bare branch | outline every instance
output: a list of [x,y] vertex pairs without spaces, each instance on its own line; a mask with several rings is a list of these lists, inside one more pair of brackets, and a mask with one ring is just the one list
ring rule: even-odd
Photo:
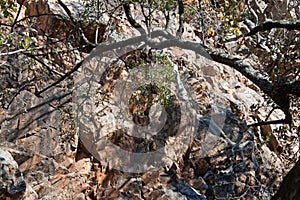
[[283,180],[278,191],[276,193],[271,199],[272,200],[291,199],[298,199],[298,198],[300,194],[299,184],[300,184],[299,174],[300,170],[300,160],[299,158],[297,162],[294,166],[288,173]]
[[179,15],[179,27],[176,34],[177,37],[181,38],[182,35],[184,31],[183,22],[184,24],[184,4],[182,0],[178,0],[178,5],[179,11],[178,9]]
[[257,71],[249,64],[238,58],[236,58],[232,56],[225,53],[211,52],[209,54],[214,61],[227,65],[235,69],[241,73],[258,86],[266,93],[269,94],[272,92],[273,87],[272,83],[262,76],[262,74]]
[[254,2],[256,6],[258,9],[260,15],[259,16],[260,18],[264,18],[259,20],[261,21],[265,21],[266,19],[266,15],[263,10],[259,4],[257,0],[254,0]]
[[150,27],[150,11],[149,9],[149,13],[147,16],[145,10],[143,3],[142,5],[141,3],[141,10],[143,15],[145,19],[145,24],[148,29]]
[[[73,93],[71,92],[65,92],[67,93],[57,94],[52,94],[54,95],[48,98],[44,101],[26,110],[23,109],[18,111],[15,115],[7,117],[1,120],[0,123],[1,124],[5,121],[9,121],[14,119],[19,116],[26,113],[34,111],[40,108],[57,100],[62,99],[66,97],[67,97]],[[18,95],[20,92],[19,90],[19,92]]]
[[22,53],[25,55],[31,58],[42,65],[45,66],[48,71],[53,74],[53,73],[59,75],[59,76],[63,76],[64,74],[54,69],[52,69],[52,67],[46,64],[46,63],[39,59],[38,58],[37,56],[30,53]]
[[[170,34],[166,32],[161,32],[160,34],[168,38],[168,40],[160,42],[159,44],[156,44],[147,40],[145,43],[153,45],[160,48],[164,48],[176,45],[177,46],[185,49],[189,49],[194,51],[206,57],[210,58],[214,61],[227,65],[233,68],[241,73],[250,80],[256,85],[265,93],[271,97],[274,101],[282,110],[286,114],[285,123],[291,123],[292,118],[289,109],[290,98],[289,97],[289,91],[294,93],[298,91],[297,87],[299,83],[297,81],[293,84],[289,85],[285,82],[280,84],[275,84],[271,82],[266,78],[259,72],[253,68],[250,64],[239,58],[237,58],[225,53],[219,53],[204,46],[198,43],[187,41],[183,41],[176,38]],[[289,90],[284,89],[283,86],[289,86]]]
[[13,29],[17,22],[18,17],[19,18],[22,8],[23,5],[25,1],[22,1],[21,4],[18,5],[20,6],[17,13],[17,14],[13,23],[11,27],[11,34],[13,31]]
[[136,22],[136,21],[132,16],[131,12],[130,5],[129,3],[124,3],[123,7],[127,18],[130,24],[139,31],[142,35],[145,34],[146,34],[146,32],[140,24]]
[[68,72],[63,76],[53,83],[48,86],[47,86],[41,90],[40,91],[36,91],[36,95],[38,96],[52,87],[56,86],[58,84],[67,78],[71,76],[70,75],[77,71],[80,67],[82,65],[83,61],[79,62],[78,64],[76,64],[74,68]]
[[293,22],[280,20],[278,21],[267,21],[252,29],[246,36],[250,36],[262,31],[270,30],[274,28],[284,28],[290,30],[299,30],[300,32],[300,21],[295,21]]
[[[153,48],[158,48],[162,49],[174,46],[194,51],[194,52],[214,61],[227,65],[233,68],[241,73],[250,80],[256,85],[265,93],[271,97],[274,101],[281,109],[285,113],[286,117],[282,122],[287,123],[291,123],[292,118],[289,112],[289,104],[290,100],[288,96],[289,92],[297,92],[299,87],[299,80],[293,83],[289,82],[284,82],[284,84],[275,84],[271,82],[260,73],[253,68],[250,64],[239,58],[234,57],[225,53],[219,53],[212,50],[198,43],[189,41],[183,41],[174,36],[166,31],[160,30],[151,32],[149,35],[143,35],[120,42],[117,42],[110,45],[102,44],[98,47],[102,47],[92,52],[89,56],[93,56],[93,55],[120,47],[128,44],[144,42],[145,44],[150,46]],[[49,86],[38,92],[37,95],[42,93],[52,87],[56,85],[68,77],[78,69],[84,61],[80,61],[73,69],[58,80]],[[166,39],[159,42],[152,39],[154,38],[162,38],[162,37]],[[290,83],[289,90],[283,90],[282,87],[288,85],[287,83]]]
[[65,11],[72,22],[75,26],[76,27],[78,28],[79,32],[85,43],[86,43],[92,46],[93,47],[97,46],[95,44],[90,42],[86,37],[83,30],[82,29],[77,22],[72,16],[71,12],[67,6],[60,0],[58,0],[59,5],[62,6],[62,7]]
[[171,24],[170,21],[171,23],[170,15],[170,11],[165,11],[164,14],[166,21],[165,30],[170,31]]
[[27,52],[29,52],[34,50],[38,50],[44,48],[44,46],[41,46],[32,48],[24,49],[19,49],[17,50],[4,53],[0,53],[0,56],[5,56],[17,54]]
[[283,78],[285,79],[281,79],[275,84],[273,85],[280,90],[286,92],[286,93],[296,95],[298,97],[300,97],[300,81],[298,80],[293,80],[293,81],[287,78]]
[[286,120],[285,119],[281,119],[279,120],[264,121],[263,121],[247,125],[249,127],[260,126],[274,124],[281,124],[286,123]]
[[[242,60],[229,55],[224,53],[210,52],[209,54],[213,60],[220,63],[225,64],[235,69],[241,73],[250,80],[256,85],[276,103],[284,113],[286,115],[284,122],[287,123],[292,123],[292,117],[289,111],[290,98],[288,94],[291,92],[295,92],[299,90],[294,87],[296,85],[286,82],[280,84],[271,82],[264,77],[249,64],[246,63]],[[289,90],[285,89],[289,86]]]

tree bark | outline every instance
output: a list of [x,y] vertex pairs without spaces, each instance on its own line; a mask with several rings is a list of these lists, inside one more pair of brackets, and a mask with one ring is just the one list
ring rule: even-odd
[[300,200],[300,160],[298,160],[298,161],[295,165],[288,173],[284,178],[282,183],[279,189],[276,194],[272,197],[272,200]]
[[246,36],[250,36],[256,34],[258,32],[263,31],[270,30],[274,28],[285,28],[289,30],[300,30],[300,21],[295,21],[291,22],[289,21],[285,21],[281,20],[283,21],[267,21],[252,29]]

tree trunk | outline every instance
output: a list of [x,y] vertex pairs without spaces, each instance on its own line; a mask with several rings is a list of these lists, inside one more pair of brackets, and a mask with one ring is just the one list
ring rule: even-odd
[[284,178],[282,183],[279,189],[275,195],[272,199],[273,200],[300,200],[300,160],[298,160],[298,161],[295,165],[288,173]]

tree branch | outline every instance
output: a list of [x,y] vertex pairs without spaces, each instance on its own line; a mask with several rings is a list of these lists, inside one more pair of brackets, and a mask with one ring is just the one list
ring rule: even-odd
[[273,83],[268,80],[264,77],[258,72],[250,65],[246,63],[242,60],[229,55],[224,53],[210,52],[209,54],[213,60],[220,63],[225,64],[235,69],[241,73],[250,80],[256,85],[276,103],[284,113],[285,117],[284,122],[290,124],[292,121],[292,117],[289,111],[290,98],[288,94],[296,93],[300,90],[298,86],[299,82],[297,81],[293,84],[287,81],[282,83]]
[[13,31],[13,29],[16,24],[18,18],[19,18],[22,8],[23,5],[25,1],[24,0],[18,5],[20,6],[18,10],[17,14],[11,27],[11,34]]
[[41,94],[52,87],[58,84],[67,78],[72,74],[77,71],[84,61],[84,60],[76,64],[74,68],[68,72],[63,76],[53,83],[48,86],[47,86],[41,90],[40,91],[36,91],[36,95],[39,96],[41,95],[39,94]]
[[182,0],[178,0],[178,5],[179,9],[178,7],[179,11],[178,9],[179,17],[179,27],[176,34],[177,37],[181,38],[182,35],[184,31],[183,22],[184,24],[184,4]]
[[128,20],[131,25],[132,26],[138,30],[142,35],[146,34],[146,32],[140,24],[136,22],[136,21],[132,16],[131,12],[130,5],[129,3],[124,3],[123,6],[126,16]]
[[36,50],[39,50],[45,48],[44,46],[39,46],[37,47],[25,49],[19,49],[17,50],[4,53],[0,53],[0,56],[7,56],[21,53],[28,52]]
[[290,82],[283,86],[283,90],[285,88],[289,94],[292,94],[298,96],[296,97],[300,97],[300,81],[298,80],[299,81],[294,81]]
[[91,45],[93,47],[97,46],[95,44],[90,42],[86,37],[83,30],[82,29],[77,22],[72,16],[71,12],[67,6],[60,0],[58,0],[59,5],[62,7],[67,14],[73,24],[78,28],[79,32],[85,43]]
[[286,122],[286,121],[285,119],[281,119],[279,120],[264,121],[263,121],[247,125],[248,127],[259,126],[265,125],[276,124],[282,124]]
[[[239,58],[234,57],[225,53],[219,53],[212,50],[198,43],[190,41],[184,41],[177,38],[171,34],[166,31],[161,30],[157,30],[150,33],[148,35],[144,35],[129,39],[128,40],[108,45],[103,44],[99,49],[93,52],[90,56],[103,52],[109,50],[122,46],[134,43],[138,43],[143,42],[153,48],[157,48],[162,49],[174,46],[194,51],[194,52],[219,63],[227,65],[238,71],[250,80],[256,85],[275,102],[286,115],[284,122],[286,123],[290,123],[292,119],[289,110],[289,101],[288,90],[283,89],[277,85],[271,82],[260,73],[253,68],[250,64]],[[299,89],[291,86],[290,92],[291,91],[296,93]],[[162,38],[166,38],[159,42],[152,39],[154,38]],[[297,80],[293,86],[298,86],[299,82]]]
[[37,58],[39,57],[30,53],[25,53],[27,52],[23,53],[25,55],[31,58],[42,65],[43,66],[45,66],[48,71],[53,74],[56,74],[60,76],[63,76],[64,74],[54,69],[52,69],[52,67],[48,65],[44,62],[41,60]]
[[293,22],[280,20],[278,21],[268,21],[264,22],[261,24],[253,28],[246,36],[250,36],[262,31],[270,30],[274,28],[284,28],[290,30],[299,30],[300,32],[300,21],[295,21]]
[[265,93],[270,95],[273,89],[273,84],[265,78],[262,74],[257,71],[249,64],[238,58],[236,58],[227,54],[223,53],[214,52],[210,52],[209,54],[214,61],[227,65],[233,68],[241,73],[259,87]]
[[288,172],[288,173],[284,178],[282,183],[281,184],[279,189],[276,193],[271,199],[272,200],[294,199],[299,199],[300,191],[300,186],[299,188],[300,180],[300,159],[299,159],[292,169]]

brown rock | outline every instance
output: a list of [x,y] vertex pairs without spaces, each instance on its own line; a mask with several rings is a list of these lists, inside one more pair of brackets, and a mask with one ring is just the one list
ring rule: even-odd
[[[77,1],[62,1],[70,11],[73,19],[71,20],[62,6],[57,3],[57,2],[52,0],[48,1],[42,0],[36,0],[32,1],[26,1],[22,4],[26,7],[25,17],[31,17],[36,16],[36,23],[34,23],[33,28],[37,30],[38,35],[46,35],[60,40],[64,40],[71,36],[77,37],[77,39],[73,45],[78,46],[78,44],[84,44],[86,43],[82,37],[74,34],[79,32],[79,27],[82,31],[82,33],[87,40],[92,43],[99,43],[102,41],[104,33],[106,29],[106,25],[103,23],[98,23],[86,24],[89,22],[81,22],[80,16],[80,12],[84,12],[83,11],[85,7],[84,4]],[[96,37],[96,33],[98,34]]]

